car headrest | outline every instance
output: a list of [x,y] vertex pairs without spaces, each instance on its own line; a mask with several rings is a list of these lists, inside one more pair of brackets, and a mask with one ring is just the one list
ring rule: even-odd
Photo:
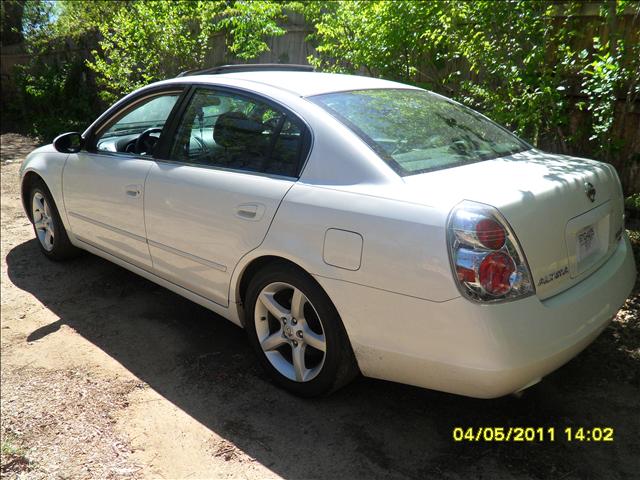
[[249,141],[253,138],[260,135],[264,129],[263,124],[254,120],[249,119],[243,112],[231,111],[220,115],[217,120],[213,131],[213,135],[215,143],[224,147],[231,147],[235,145],[239,145],[246,146]]

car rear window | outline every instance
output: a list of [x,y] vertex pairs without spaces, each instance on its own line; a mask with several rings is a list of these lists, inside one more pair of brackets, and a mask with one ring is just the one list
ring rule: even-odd
[[475,111],[438,95],[423,90],[403,89],[373,89],[341,92],[313,96],[308,98],[325,109],[357,134],[384,160],[401,176],[406,176],[506,156],[532,148],[506,130]]

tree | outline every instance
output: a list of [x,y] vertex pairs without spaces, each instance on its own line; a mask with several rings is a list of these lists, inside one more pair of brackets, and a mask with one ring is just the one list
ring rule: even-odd
[[[638,154],[640,132],[627,134],[626,115],[637,98],[640,81],[640,35],[638,31],[640,3],[626,0],[601,2],[599,16],[579,16],[580,12],[591,5],[586,2],[551,2],[532,0],[475,0],[445,0],[436,2],[407,1],[376,1],[299,2],[294,5],[317,27],[312,39],[318,52],[308,60],[321,69],[345,72],[360,72],[420,85],[455,98],[477,109],[542,148],[562,153],[592,154],[617,166],[627,190],[640,189],[640,170]],[[622,12],[633,13],[624,39],[617,19]],[[615,116],[617,96],[626,98],[625,111]],[[586,122],[576,122],[575,118],[583,118],[580,109],[587,112]],[[588,101],[575,101],[579,95],[586,95]],[[620,143],[623,136],[627,137],[627,145]]]
[[278,2],[226,1],[201,1],[181,0],[171,1],[131,1],[128,9],[121,9],[105,21],[98,24],[101,37],[99,48],[93,51],[93,59],[87,65],[96,72],[99,86],[103,87],[101,94],[103,99],[111,100],[153,81],[175,76],[182,71],[203,67],[213,48],[213,36],[220,32],[226,35],[227,49],[239,58],[252,58],[267,50],[266,38],[284,34],[285,30],[276,24],[282,16],[282,4]]
[[[86,0],[81,2],[72,0],[27,0],[19,3],[25,8],[21,28],[30,57],[29,63],[19,68],[16,79],[21,94],[12,100],[11,110],[14,121],[28,123],[30,132],[46,140],[65,130],[82,130],[109,103],[137,88],[153,81],[175,76],[181,71],[203,67],[213,48],[213,35],[223,35],[227,50],[236,57],[246,59],[255,57],[269,48],[266,39],[285,33],[278,23],[282,17],[283,4],[273,1],[219,0],[215,1],[195,0],[160,1],[133,0],[121,1]],[[3,15],[9,3],[3,2]]]
[[6,0],[0,4],[1,45],[4,46],[13,45],[21,43],[23,39],[22,30],[22,26],[24,14],[24,0]]

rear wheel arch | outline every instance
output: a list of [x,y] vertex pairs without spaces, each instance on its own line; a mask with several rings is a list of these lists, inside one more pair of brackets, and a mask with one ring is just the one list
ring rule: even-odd
[[[306,276],[322,290],[331,303],[332,307],[339,313],[338,309],[329,295],[319,282],[315,279],[313,275],[297,263],[284,257],[276,255],[263,255],[251,260],[242,270],[236,283],[235,300],[239,307],[238,314],[240,321],[244,328],[244,306],[246,302],[248,288],[251,281],[257,273],[272,265],[280,264],[284,267],[294,268],[302,273]],[[344,327],[344,321],[341,320]]]
[[[310,273],[296,263],[283,257],[275,255],[263,255],[252,260],[245,266],[239,276],[239,279],[236,284],[236,301],[243,305],[245,301],[248,287],[253,277],[260,271],[274,264],[281,264],[284,266],[288,266],[299,270],[315,281]],[[242,311],[240,314],[241,321],[243,321]]]

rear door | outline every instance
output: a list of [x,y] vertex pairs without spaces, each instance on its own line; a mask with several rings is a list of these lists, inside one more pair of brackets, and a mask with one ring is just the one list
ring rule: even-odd
[[117,111],[101,125],[89,141],[87,150],[68,156],[63,173],[63,186],[64,202],[72,232],[78,239],[117,256],[131,263],[147,269],[151,269],[151,258],[147,244],[144,220],[144,186],[146,177],[152,165],[155,148],[162,136],[164,127],[182,92],[174,87],[170,90],[158,91],[133,99]]
[[284,109],[268,101],[227,90],[200,88],[194,89],[175,126],[172,140],[167,148],[166,160],[156,160],[150,169],[145,188],[145,214],[148,242],[154,269],[159,275],[222,305],[228,305],[230,276],[241,257],[261,244],[282,199],[297,179],[301,160],[305,156],[308,132],[304,124]]

